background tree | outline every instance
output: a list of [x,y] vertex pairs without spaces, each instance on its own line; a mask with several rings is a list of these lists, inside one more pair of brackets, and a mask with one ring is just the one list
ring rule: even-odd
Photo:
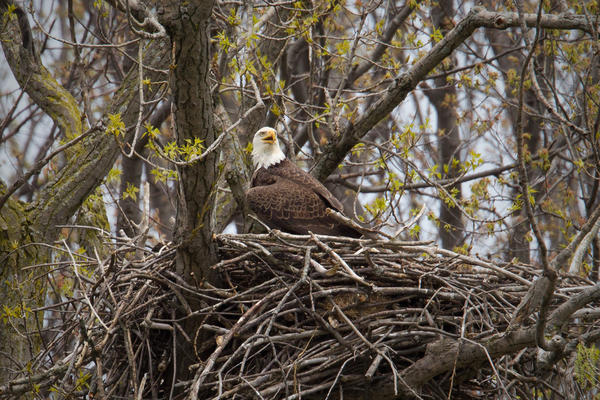
[[[469,355],[498,358],[533,346],[572,362],[575,347],[561,347],[547,338],[578,309],[595,306],[600,261],[598,232],[600,164],[599,154],[598,11],[594,2],[487,2],[484,8],[451,2],[353,2],[305,1],[277,3],[216,1],[68,1],[24,3],[0,0],[0,38],[6,63],[1,66],[0,139],[2,146],[0,205],[0,294],[4,299],[0,329],[0,395],[28,392],[42,396],[55,384],[48,376],[10,386],[30,371],[50,371],[65,383],[73,373],[72,350],[91,345],[96,318],[81,322],[78,338],[67,339],[63,329],[82,310],[74,298],[101,284],[105,266],[122,264],[114,254],[124,242],[135,248],[132,261],[172,239],[177,284],[187,288],[178,299],[184,306],[170,316],[171,327],[185,338],[164,362],[174,366],[162,385],[152,386],[152,397],[187,391],[176,381],[200,385],[205,376],[197,362],[215,354],[214,330],[236,328],[219,315],[204,320],[197,311],[214,306],[210,293],[220,297],[236,286],[216,268],[223,260],[214,234],[259,229],[248,213],[243,194],[252,170],[248,156],[252,134],[263,125],[277,126],[287,155],[328,185],[343,200],[346,212],[392,240],[432,240],[454,256],[477,256],[502,269],[520,261],[536,269],[539,278],[510,316],[507,331],[535,319],[534,329],[516,332],[515,347],[496,339],[468,345],[439,341],[438,361],[425,353],[401,374],[408,387],[419,386],[432,377],[470,363]],[[559,272],[583,278],[590,291],[562,309],[556,286]],[[144,397],[144,386],[135,372],[131,389],[135,397]],[[97,350],[86,355],[100,377],[102,359]],[[581,341],[593,353],[594,321]],[[65,304],[72,308],[62,313],[50,311]],[[91,270],[71,266],[79,262]]]

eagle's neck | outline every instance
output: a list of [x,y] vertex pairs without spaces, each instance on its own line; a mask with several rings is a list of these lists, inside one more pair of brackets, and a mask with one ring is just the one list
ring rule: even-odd
[[277,143],[270,145],[262,144],[258,146],[254,146],[252,154],[254,163],[256,169],[263,168],[267,168],[280,162],[285,159],[285,155],[280,148]]

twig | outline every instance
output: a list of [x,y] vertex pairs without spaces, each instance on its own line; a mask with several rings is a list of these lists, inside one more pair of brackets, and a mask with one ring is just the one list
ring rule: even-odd
[[311,236],[313,240],[317,245],[328,253],[342,268],[350,277],[352,279],[357,282],[370,288],[374,288],[374,285],[365,281],[362,277],[358,276],[339,255],[334,251],[330,247],[320,240],[313,234],[311,232]]

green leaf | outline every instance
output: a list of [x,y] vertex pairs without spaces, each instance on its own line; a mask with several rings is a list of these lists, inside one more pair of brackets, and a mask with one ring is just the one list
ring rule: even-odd
[[118,114],[108,114],[109,121],[107,126],[106,133],[115,135],[117,137],[124,135],[125,131],[125,127],[124,123],[121,119],[121,114],[117,113]]
[[127,188],[125,192],[123,194],[123,199],[131,198],[133,201],[137,201],[137,193],[139,192],[139,188],[129,182],[127,182]]

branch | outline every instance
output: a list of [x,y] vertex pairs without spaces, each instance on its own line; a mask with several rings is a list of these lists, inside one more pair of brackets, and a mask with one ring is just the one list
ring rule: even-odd
[[573,239],[551,262],[552,268],[556,270],[560,269],[577,249],[584,240],[587,234],[593,230],[598,221],[600,217],[600,205],[593,211],[588,220],[581,228],[581,229]]
[[[518,111],[516,125],[518,164],[518,179],[522,200],[531,229],[535,235],[543,268],[543,276],[539,281],[542,285],[535,285],[529,290],[528,295],[536,292],[539,297],[530,297],[534,303],[540,303],[536,326],[536,342],[538,346],[547,351],[551,351],[551,345],[545,338],[544,334],[549,304],[556,285],[557,274],[548,261],[548,251],[543,237],[535,218],[529,190],[530,186],[526,165],[525,154],[524,109],[524,82],[528,67],[540,38],[540,24],[542,13],[542,3],[540,3],[535,21],[535,36],[523,63],[519,82]],[[529,45],[524,27],[524,16],[519,8],[519,21],[521,25],[525,42]],[[544,291],[535,290],[543,287]]]
[[[539,21],[541,18],[541,2],[536,20],[535,38],[528,51],[522,66],[519,83],[518,107],[518,111],[516,123],[517,147],[518,161],[517,168],[519,176],[518,180],[522,198],[522,203],[525,209],[531,228],[535,235],[539,247],[539,251],[545,275],[549,275],[550,279],[555,279],[556,275],[550,267],[547,255],[548,251],[537,223],[534,216],[532,203],[530,200],[529,183],[524,152],[525,150],[524,113],[524,83],[529,64],[532,58],[540,36]],[[525,32],[522,33],[527,41]]]
[[[456,178],[449,178],[434,180],[430,180],[427,182],[422,182],[401,184],[400,189],[405,190],[413,190],[440,186],[447,187],[477,179],[489,176],[498,176],[517,167],[518,163],[516,162],[504,166],[498,167],[475,173],[470,174],[466,174]],[[357,192],[367,193],[386,192],[390,190],[390,184],[365,187],[353,183],[347,178],[352,178],[356,176],[348,173],[341,175],[333,175],[327,178],[326,182],[331,182],[345,186]],[[552,148],[547,156],[552,160],[565,147]],[[535,161],[542,158],[539,154],[531,157],[531,161]],[[390,153],[398,156],[400,153]]]
[[330,208],[326,208],[326,214],[337,222],[350,227],[354,229],[359,232],[367,238],[376,240],[378,238],[378,234],[389,239],[394,239],[394,237],[388,235],[383,232],[361,226],[357,222]]
[[[251,175],[251,171],[248,164],[243,161],[247,158],[238,139],[239,134],[232,132],[228,132],[223,144],[223,149],[220,162],[225,166],[225,170],[224,177],[230,189],[230,193],[221,190],[217,195],[217,208],[215,218],[215,232],[221,232],[231,220],[233,216],[239,208],[244,222],[244,231],[247,231],[248,225],[246,221],[246,217],[250,211],[245,196],[245,189]],[[215,111],[215,121],[218,131],[226,131],[226,126],[229,126],[231,131],[232,124],[226,111],[222,104],[218,104]],[[250,109],[258,111],[262,108],[255,108],[256,105]],[[236,122],[236,125],[242,121],[243,117]],[[261,100],[259,103],[264,105]]]
[[[390,114],[393,109],[403,101],[406,97],[442,60],[448,56],[480,27],[496,29],[504,29],[519,26],[519,19],[517,13],[490,12],[478,6],[472,8],[470,12],[440,41],[423,57],[416,62],[409,70],[397,76],[389,87],[386,94],[368,108],[354,123],[348,122],[338,139],[327,146],[317,162],[313,171],[313,175],[322,181],[334,171],[348,153],[373,127]],[[590,33],[591,28],[585,16],[575,15],[562,15],[558,16],[547,14],[541,16],[540,23],[540,28],[559,29],[578,29]],[[524,14],[525,23],[529,27],[536,26],[536,14]]]
[[187,399],[197,399],[197,394],[199,389],[207,375],[207,374],[211,372],[217,359],[224,349],[229,343],[234,336],[243,326],[248,320],[252,316],[260,309],[263,304],[273,297],[274,292],[269,295],[264,297],[247,310],[222,338],[216,348],[206,362],[204,368],[198,369],[192,383]]
[[379,38],[379,42],[371,54],[365,58],[366,60],[354,66],[348,75],[347,81],[344,88],[349,88],[357,79],[372,68],[385,52],[389,48],[389,44],[397,31],[407,18],[411,15],[414,8],[418,5],[419,1],[413,2],[407,1],[390,22],[384,34]]
[[39,174],[44,166],[45,166],[57,155],[80,142],[83,139],[95,131],[99,130],[99,127],[94,127],[76,137],[72,140],[59,147],[42,159],[37,161],[31,169],[26,174],[22,175],[7,189],[5,193],[0,199],[0,209],[2,208],[10,196],[23,185],[35,174]]
[[[34,386],[38,386],[38,388],[44,388],[51,385],[55,376],[64,374],[67,370],[69,366],[68,358],[69,359],[76,354],[72,353],[64,359],[58,362],[51,368],[41,373],[12,380],[4,384],[0,385],[0,395],[7,395],[16,396],[31,391]],[[48,384],[43,384],[45,382]]]
[[600,284],[595,285],[585,289],[578,293],[562,304],[553,311],[548,321],[549,325],[557,329],[558,329],[576,312],[591,302],[600,298]]
[[425,356],[409,367],[404,370],[401,374],[403,386],[401,395],[409,396],[415,388],[422,385],[434,377],[455,368],[474,366],[491,358],[495,358],[505,354],[514,353],[524,348],[535,344],[535,326],[527,329],[522,329],[508,334],[498,335],[480,343],[467,340],[444,338],[428,345]]
[[[54,122],[61,130],[65,137],[70,140],[81,134],[83,130],[82,117],[77,103],[71,94],[51,76],[49,72],[43,65],[39,56],[36,52],[27,16],[21,7],[7,0],[0,0],[0,10],[3,28],[0,34],[0,39],[6,60],[20,87],[26,92],[33,102],[39,106]],[[16,8],[11,12],[7,11],[9,3]]]
[[584,236],[581,242],[575,251],[568,272],[571,274],[578,274],[580,271],[583,258],[588,248],[591,244],[593,240],[597,237],[600,227],[600,220],[596,220],[596,222],[593,226],[591,230]]
[[[540,19],[539,26],[546,29],[580,30],[593,35],[600,16],[597,15],[593,21],[589,21],[585,15],[571,14],[560,14],[556,15],[550,14],[542,14]],[[479,27],[483,27],[503,30],[508,28],[521,26],[519,14],[514,12],[498,12],[488,11],[480,8],[474,18]],[[526,26],[531,28],[537,25],[538,13],[527,13],[522,15]]]

